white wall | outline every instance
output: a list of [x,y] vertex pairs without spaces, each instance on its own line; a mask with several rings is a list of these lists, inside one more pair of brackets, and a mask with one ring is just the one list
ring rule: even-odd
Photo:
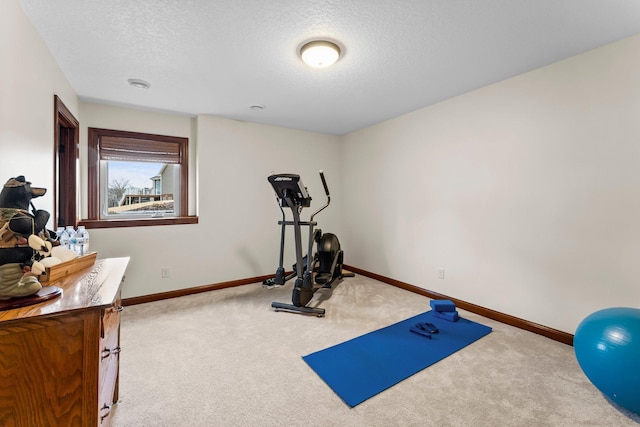
[[[571,333],[585,316],[602,307],[638,305],[640,301],[640,225],[640,55],[640,35],[397,118],[343,137],[344,179],[345,240],[349,246],[358,248],[349,262],[358,267],[489,308]],[[445,268],[445,280],[437,279],[437,268]]]
[[[276,269],[279,240],[278,227],[279,211],[267,178],[271,171],[301,173],[317,205],[323,193],[317,170],[324,169],[335,190],[334,201],[339,206],[340,192],[336,184],[340,179],[340,157],[337,137],[205,116],[192,118],[82,102],[81,107],[81,145],[86,152],[86,127],[95,127],[190,137],[190,169],[197,184],[191,184],[191,202],[197,201],[198,224],[188,225],[95,229],[90,230],[92,250],[97,250],[100,257],[131,256],[123,297],[144,295],[264,275],[273,273]],[[339,207],[322,214],[321,225],[337,231],[340,226]],[[169,268],[170,278],[161,278],[161,268]],[[288,265],[295,262],[289,251]],[[83,208],[86,213],[86,201]]]
[[[54,154],[54,95],[58,95],[73,114],[77,117],[78,109],[78,100],[76,95],[40,37],[16,0],[1,0],[0,5],[0,146],[2,150],[0,157],[0,186],[10,178],[22,174],[36,186],[46,187],[48,191],[47,195],[33,201],[38,208],[53,212]],[[52,219],[48,227],[53,228]]]

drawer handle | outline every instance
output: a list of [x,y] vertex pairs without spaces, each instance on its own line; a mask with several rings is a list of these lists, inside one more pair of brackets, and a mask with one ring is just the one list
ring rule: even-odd
[[112,349],[106,348],[102,349],[101,360],[103,360],[113,355],[117,354],[121,352],[121,348],[122,347],[118,346]]
[[110,415],[111,405],[107,405],[106,402],[103,407],[99,410],[102,411],[107,411],[102,415],[100,417],[100,423],[102,424],[103,421]]
[[109,311],[113,313],[118,313],[123,311],[124,310],[124,306],[120,305],[119,306],[115,306],[110,308]]

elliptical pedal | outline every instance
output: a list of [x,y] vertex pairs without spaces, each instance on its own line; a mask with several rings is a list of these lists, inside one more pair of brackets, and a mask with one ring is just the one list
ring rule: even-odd
[[262,286],[267,289],[271,289],[283,286],[285,283],[296,275],[295,271],[287,275],[285,274],[284,269],[279,268],[276,272],[275,277],[267,278],[269,279],[264,280]]
[[267,289],[271,289],[275,288],[280,287],[283,285],[276,282],[275,278],[270,278],[265,280],[264,279],[262,286]]

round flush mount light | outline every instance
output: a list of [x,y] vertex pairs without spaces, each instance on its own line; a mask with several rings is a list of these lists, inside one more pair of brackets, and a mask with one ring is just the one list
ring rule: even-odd
[[303,45],[300,49],[300,55],[303,61],[308,65],[315,68],[325,68],[330,66],[336,62],[340,58],[341,50],[337,44],[333,42],[325,40],[314,40]]
[[128,83],[132,86],[136,88],[145,89],[149,89],[151,84],[141,79],[137,79],[133,78],[132,79],[128,79]]
[[266,108],[265,105],[261,104],[254,104],[249,106],[249,108],[253,111],[261,111],[265,109]]

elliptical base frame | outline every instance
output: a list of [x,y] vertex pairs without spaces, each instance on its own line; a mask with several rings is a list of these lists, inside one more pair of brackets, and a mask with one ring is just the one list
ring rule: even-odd
[[276,312],[281,311],[311,315],[315,315],[317,317],[325,317],[325,309],[321,308],[302,306],[296,306],[292,304],[288,304],[279,302],[272,302],[271,305]]

